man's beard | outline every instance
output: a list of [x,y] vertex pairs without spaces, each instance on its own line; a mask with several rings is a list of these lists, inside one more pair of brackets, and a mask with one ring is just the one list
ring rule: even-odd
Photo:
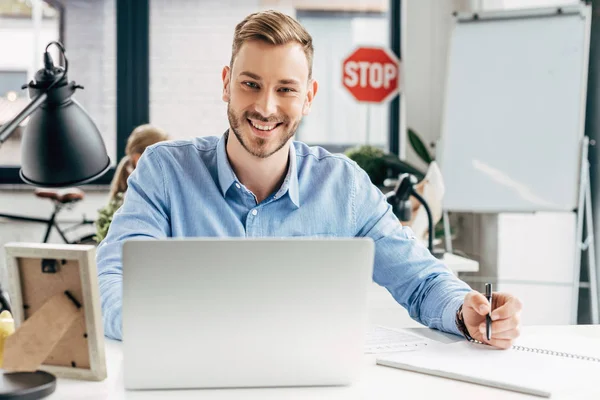
[[[301,120],[295,121],[291,126],[289,118],[285,117],[279,119],[269,118],[268,120],[256,113],[244,112],[242,117],[237,116],[228,102],[227,113],[231,129],[242,146],[246,151],[254,156],[261,158],[267,158],[283,148],[286,144],[295,134]],[[240,132],[241,125],[250,123],[246,120],[251,119],[263,122],[275,122],[282,123],[276,129],[282,128],[283,134],[279,139],[275,138],[278,142],[274,150],[270,151],[265,147],[269,141],[265,139],[257,137],[246,140]],[[249,131],[252,128],[248,126]],[[253,142],[249,143],[250,139]]]

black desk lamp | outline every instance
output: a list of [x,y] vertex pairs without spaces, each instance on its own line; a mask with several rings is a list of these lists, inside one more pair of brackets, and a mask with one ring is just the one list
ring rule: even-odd
[[428,248],[431,253],[438,258],[444,255],[433,251],[433,238],[434,234],[433,225],[433,220],[430,208],[425,199],[414,189],[414,185],[419,181],[417,179],[413,174],[405,173],[400,175],[396,187],[391,191],[386,194],[386,198],[389,204],[391,204],[394,213],[402,222],[410,221],[412,212],[412,207],[410,197],[412,194],[423,206],[425,208],[428,219],[428,229],[429,233],[428,238]]
[[[29,93],[32,100],[13,120],[0,128],[0,146],[11,135],[25,118],[32,115],[23,135],[22,148],[22,158],[20,176],[23,181],[34,186],[51,187],[68,187],[93,181],[105,173],[110,168],[110,161],[102,138],[95,124],[78,102],[71,98],[76,89],[84,89],[74,82],[67,83],[68,62],[64,48],[61,43],[54,41],[47,45],[44,55],[44,67],[37,72],[33,81],[23,86],[22,89],[29,88]],[[59,48],[65,60],[65,68],[55,67],[48,50],[53,43]]]
[[[20,178],[28,184],[45,187],[68,187],[93,181],[109,170],[110,162],[103,140],[95,124],[78,102],[71,98],[76,89],[84,89],[73,81],[69,83],[67,78],[68,62],[64,48],[60,42],[52,41],[46,48],[44,54],[44,67],[37,72],[33,81],[21,88],[29,88],[29,93],[32,100],[13,120],[0,128],[0,145],[6,141],[24,119],[32,115],[23,135]],[[41,371],[6,374],[0,369],[0,398],[21,399],[38,399],[55,392],[56,378],[51,374]],[[65,68],[55,67],[48,50],[53,43],[59,48],[65,60]],[[11,309],[0,289],[0,304],[3,309]]]

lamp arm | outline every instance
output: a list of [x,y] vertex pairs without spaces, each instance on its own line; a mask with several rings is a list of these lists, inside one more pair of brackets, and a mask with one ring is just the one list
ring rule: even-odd
[[46,92],[44,92],[34,99],[15,117],[8,123],[0,128],[0,146],[7,140],[16,129],[21,122],[39,108],[40,105],[45,102],[48,96]]
[[424,198],[411,186],[411,193],[424,207],[426,211],[428,219],[428,230],[429,228],[428,246],[430,251],[433,255],[433,237],[434,235],[432,214],[430,208]]

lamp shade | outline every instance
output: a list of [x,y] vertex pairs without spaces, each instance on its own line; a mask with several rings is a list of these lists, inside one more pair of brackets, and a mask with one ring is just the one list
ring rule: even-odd
[[105,173],[110,168],[110,161],[102,138],[97,127],[81,105],[75,99],[69,98],[61,103],[45,102],[32,114],[23,135],[21,151],[22,155],[20,177],[27,183],[38,186],[51,187],[63,187],[90,182]]

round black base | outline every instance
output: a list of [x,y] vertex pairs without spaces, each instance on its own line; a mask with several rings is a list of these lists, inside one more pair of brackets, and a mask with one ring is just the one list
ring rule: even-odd
[[41,399],[48,396],[54,392],[56,387],[56,379],[54,375],[43,371],[16,373],[6,373],[0,369],[0,400],[34,400]]

